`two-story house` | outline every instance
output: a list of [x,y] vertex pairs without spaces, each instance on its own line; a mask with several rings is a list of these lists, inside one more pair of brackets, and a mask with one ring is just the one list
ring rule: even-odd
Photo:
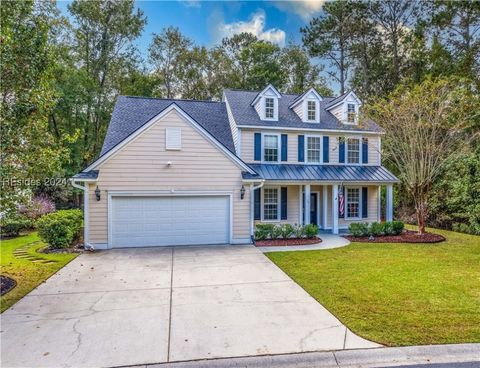
[[72,183],[85,191],[85,242],[95,248],[103,249],[121,247],[251,243],[255,222],[316,224],[322,229],[337,233],[355,221],[366,222],[379,221],[381,213],[381,185],[387,186],[386,219],[391,221],[393,214],[393,185],[398,179],[381,165],[381,145],[382,129],[374,122],[358,118],[362,103],[353,91],[336,98],[322,97],[313,88],[300,95],[283,94],[270,85],[260,92],[225,90],[222,102],[121,97],[117,101],[101,153],[98,159],[72,179]]

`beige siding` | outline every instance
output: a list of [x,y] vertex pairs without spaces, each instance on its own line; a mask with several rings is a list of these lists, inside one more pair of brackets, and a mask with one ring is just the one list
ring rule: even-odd
[[[94,185],[90,186],[89,202],[90,218],[89,224],[90,230],[90,243],[107,243],[108,239],[107,230],[107,191],[169,191],[173,190],[210,191],[233,191],[233,239],[247,239],[249,235],[249,191],[247,191],[244,199],[240,200],[239,191],[242,185],[241,176],[242,170],[209,141],[205,138],[176,112],[172,111],[133,140],[105,162],[101,164],[99,178],[97,183],[102,192],[102,201],[96,201],[93,193]],[[178,151],[165,151],[165,127],[180,127],[182,131],[182,149]],[[166,166],[168,161],[172,163],[171,167]]]
[[[254,132],[262,133],[261,129],[255,130],[243,128],[245,129],[241,129],[241,158],[246,162],[254,162]],[[288,134],[288,159],[287,163],[298,164],[298,135],[318,134],[320,133],[314,131],[310,132],[282,131],[269,130],[264,132],[268,132],[280,134]],[[368,165],[380,165],[380,136],[369,134],[363,136],[368,138],[369,154],[369,160]],[[327,134],[330,138],[329,145],[329,164],[339,164],[339,155],[338,138],[353,136],[358,137],[361,135],[355,134]],[[322,132],[321,135],[327,135],[326,133]]]
[[296,105],[293,110],[294,110],[294,111],[300,118],[301,119],[303,120],[303,103],[300,103]]

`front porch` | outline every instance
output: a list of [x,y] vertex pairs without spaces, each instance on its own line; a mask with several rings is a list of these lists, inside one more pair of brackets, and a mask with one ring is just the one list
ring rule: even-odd
[[338,234],[340,230],[347,230],[351,222],[372,222],[381,220],[382,206],[386,207],[386,220],[390,222],[393,218],[393,184],[386,184],[387,197],[384,205],[381,200],[381,185],[373,185],[369,183],[352,182],[346,183],[310,183],[306,184],[265,181],[258,185],[251,184],[251,235],[253,235],[255,223],[267,223],[314,224],[321,230]]

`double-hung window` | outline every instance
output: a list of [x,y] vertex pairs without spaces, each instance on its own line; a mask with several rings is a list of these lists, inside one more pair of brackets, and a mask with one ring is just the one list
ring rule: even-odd
[[307,137],[307,145],[306,149],[307,151],[306,157],[307,155],[307,162],[310,163],[320,163],[321,159],[321,137]]
[[311,121],[315,121],[316,119],[316,102],[314,101],[307,101],[307,120]]
[[356,117],[356,111],[355,104],[348,104],[347,107],[347,121],[350,123],[355,123]]
[[265,118],[269,119],[273,119],[274,117],[274,99],[272,98],[265,98]]
[[358,138],[348,138],[347,141],[347,163],[350,164],[359,164],[360,162],[360,139]]
[[269,162],[277,162],[278,160],[279,152],[279,139],[278,135],[271,135],[265,134],[264,136],[263,145],[264,161]]
[[346,188],[346,217],[349,218],[359,218],[360,216],[360,189],[358,188]]
[[263,210],[263,220],[279,220],[279,188],[264,188],[263,192],[264,196]]

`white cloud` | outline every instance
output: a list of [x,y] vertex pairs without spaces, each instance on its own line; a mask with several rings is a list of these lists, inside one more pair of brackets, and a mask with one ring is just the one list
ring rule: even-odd
[[265,20],[266,16],[264,11],[261,9],[251,15],[249,21],[240,21],[227,24],[222,21],[218,23],[216,29],[217,37],[220,39],[244,32],[253,34],[259,39],[271,42],[284,47],[286,34],[283,30],[275,28],[265,30]]
[[179,0],[181,3],[187,7],[200,8],[201,6],[200,0]]
[[295,0],[293,1],[275,1],[274,3],[276,7],[284,11],[292,12],[296,14],[301,17],[304,21],[308,21],[315,15],[320,12],[326,0]]

